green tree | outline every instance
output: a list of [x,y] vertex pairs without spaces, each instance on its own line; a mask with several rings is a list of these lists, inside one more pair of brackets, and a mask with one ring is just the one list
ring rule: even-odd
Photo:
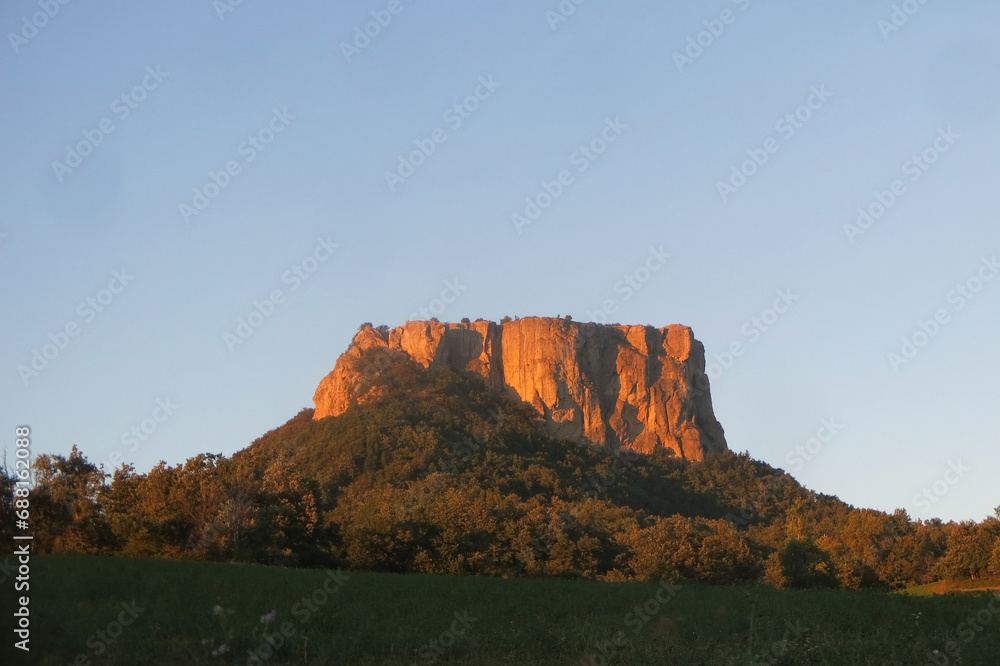
[[839,586],[837,572],[829,554],[811,541],[791,539],[777,556],[781,566],[781,573],[787,587],[800,589],[809,588],[835,588]]
[[0,466],[0,518],[0,540],[8,544],[14,533],[15,497],[15,491],[17,479],[13,473],[4,464]]

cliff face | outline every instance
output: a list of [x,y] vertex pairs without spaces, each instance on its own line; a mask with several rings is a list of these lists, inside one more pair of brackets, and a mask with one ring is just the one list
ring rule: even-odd
[[687,326],[673,325],[661,328],[568,322],[561,319],[532,317],[501,324],[481,320],[467,325],[414,320],[384,335],[372,327],[361,330],[330,374],[321,381],[315,393],[315,419],[340,414],[361,398],[359,391],[364,375],[360,361],[362,351],[376,346],[400,351],[428,368],[444,365],[479,373],[493,390],[509,391],[530,404],[543,416],[550,434],[578,441],[649,453],[662,446],[691,461],[727,449],[723,429],[714,416],[705,369],[704,349]]

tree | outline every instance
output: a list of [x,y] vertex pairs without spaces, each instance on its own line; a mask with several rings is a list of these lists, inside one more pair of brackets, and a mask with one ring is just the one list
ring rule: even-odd
[[698,556],[697,574],[700,581],[717,584],[731,584],[735,582],[746,582],[759,578],[763,564],[752,553],[749,545],[744,537],[737,533],[730,522],[723,520],[715,520],[705,524],[712,529],[703,537]]
[[15,491],[17,478],[8,469],[5,463],[0,466],[0,516],[4,517],[0,523],[0,538],[3,542],[8,543],[13,535],[14,518],[16,508],[15,503]]
[[786,587],[802,589],[807,588],[835,588],[839,586],[836,570],[829,554],[810,541],[791,539],[777,557],[781,567],[781,573],[786,582]]
[[99,468],[87,460],[74,445],[69,456],[39,455],[34,463],[35,485],[31,500],[31,516],[36,546],[40,552],[53,554],[106,552],[114,547],[114,537],[102,506],[98,499],[107,475]]
[[[991,576],[1000,577],[1000,535],[998,535],[995,542],[992,550],[989,568],[989,573]],[[995,508],[995,516],[998,521],[1000,521],[1000,507]]]
[[736,533],[729,521],[675,516],[655,519],[649,527],[630,530],[625,537],[632,555],[629,564],[638,580],[654,580],[658,579],[728,583],[751,580],[759,575],[760,563],[752,554],[744,537]]
[[227,484],[219,467],[225,465],[225,457],[213,454],[200,454],[179,465],[171,467],[162,462],[145,475],[135,475],[129,466],[116,471],[110,487],[101,494],[108,507],[109,520],[117,535],[123,553],[133,556],[152,557],[168,557],[223,560],[231,558],[233,552],[228,543],[221,539],[214,523],[227,496]]
[[936,571],[942,578],[953,579],[977,578],[990,575],[994,551],[1000,535],[1000,521],[991,517],[980,523],[969,521],[954,526],[947,539],[947,551],[937,562]]
[[263,552],[256,554],[255,561],[290,566],[315,565],[323,562],[322,549],[324,541],[321,537],[318,507],[314,490],[310,488],[296,469],[282,457],[265,469],[261,481],[262,494],[260,499],[259,526],[264,538]]

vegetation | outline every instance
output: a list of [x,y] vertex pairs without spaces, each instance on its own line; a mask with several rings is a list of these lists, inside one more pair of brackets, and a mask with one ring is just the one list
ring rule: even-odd
[[410,359],[383,349],[365,351],[369,386],[358,392],[377,397],[338,416],[314,422],[308,409],[230,458],[206,453],[175,467],[162,463],[143,475],[127,465],[108,476],[75,448],[68,457],[40,456],[36,461],[32,506],[36,552],[56,554],[106,554],[407,573],[561,577],[613,581],[666,581],[722,584],[761,581],[780,587],[890,590],[930,583],[940,579],[1000,576],[1000,519],[956,524],[912,521],[902,510],[892,514],[852,508],[834,497],[812,493],[782,471],[732,452],[693,465],[665,454],[608,453],[545,436],[534,410],[517,400],[489,392],[478,376],[444,369],[428,371]]
[[912,587],[902,591],[906,594],[918,596],[927,596],[951,593],[991,590],[1000,590],[1000,577],[994,578],[960,579],[943,580],[925,585]]
[[[32,558],[32,654],[14,656],[9,639],[0,650],[2,664],[56,666],[87,663],[95,665],[254,664],[423,665],[438,664],[567,666],[677,664],[917,665],[932,664],[994,665],[1000,650],[1000,615],[988,610],[993,597],[978,593],[927,598],[829,590],[779,590],[764,586],[664,586],[656,584],[420,575],[410,576],[364,572],[331,572],[244,565],[89,556]],[[2,595],[0,611],[10,618],[10,595]],[[977,632],[967,621],[980,617]],[[137,616],[123,615],[123,603]]]

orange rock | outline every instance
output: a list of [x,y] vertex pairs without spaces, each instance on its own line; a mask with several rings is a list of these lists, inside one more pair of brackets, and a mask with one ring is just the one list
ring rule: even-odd
[[535,408],[543,416],[550,435],[604,446],[613,451],[622,448],[648,453],[663,447],[690,461],[727,450],[723,429],[714,416],[705,369],[704,349],[687,326],[673,325],[662,328],[573,322],[555,318],[530,317],[501,324],[484,321],[460,324],[413,320],[385,334],[368,327],[358,332],[348,350],[339,358],[333,371],[320,382],[315,394],[315,419],[338,415],[366,396],[358,394],[365,375],[358,363],[363,350],[378,346],[403,352],[427,368],[445,366],[479,373],[494,391],[508,390]]

